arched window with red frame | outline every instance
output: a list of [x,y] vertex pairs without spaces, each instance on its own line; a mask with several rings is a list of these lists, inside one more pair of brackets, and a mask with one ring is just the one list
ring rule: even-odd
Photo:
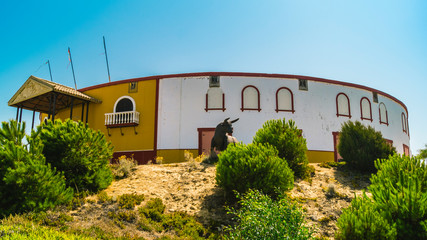
[[337,117],[341,116],[346,117],[352,118],[351,117],[351,115],[350,104],[348,96],[344,93],[339,93],[336,98],[336,101]]
[[388,115],[386,107],[384,103],[382,101],[379,105],[379,112],[380,124],[384,124],[388,126],[389,125],[388,120]]
[[280,87],[276,92],[276,112],[282,111],[286,112],[290,112],[294,113],[295,112],[294,108],[293,95],[292,91],[288,88],[284,87]]
[[372,117],[372,113],[371,104],[369,99],[365,97],[363,97],[360,102],[361,118],[361,120],[368,120],[372,122],[373,121]]
[[241,94],[241,98],[242,104],[241,111],[250,110],[255,110],[259,112],[261,111],[260,104],[260,95],[259,91],[256,87],[252,85],[247,85],[249,86],[244,87]]

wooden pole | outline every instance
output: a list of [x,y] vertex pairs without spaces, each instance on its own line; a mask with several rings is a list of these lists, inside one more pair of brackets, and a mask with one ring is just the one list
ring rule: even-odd
[[72,120],[73,109],[74,97],[71,98],[70,113],[70,119]]
[[35,115],[36,110],[34,107],[33,112],[32,121],[32,125],[31,129],[35,128],[34,127],[34,125]]
[[81,122],[83,122],[84,118],[84,108],[85,104],[86,103],[82,102],[82,109],[81,118]]
[[89,102],[87,102],[86,113],[86,123],[88,123],[88,119],[89,109]]

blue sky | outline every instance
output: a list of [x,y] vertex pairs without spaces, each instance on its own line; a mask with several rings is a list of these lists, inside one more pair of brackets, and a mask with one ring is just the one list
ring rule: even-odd
[[[0,25],[2,33],[0,39],[0,121],[6,121],[16,116],[16,109],[7,106],[7,102],[31,74],[50,80],[48,68],[45,62],[50,61],[54,81],[69,86],[74,86],[71,68],[68,64],[67,47],[71,48],[78,89],[108,81],[102,38],[106,37],[112,81],[153,75],[208,71],[221,71],[294,74],[325,78],[364,85],[386,92],[404,102],[409,110],[409,122],[412,152],[416,154],[427,143],[426,112],[427,70],[427,1],[305,1],[276,1],[188,0],[102,1],[75,0],[71,1],[17,1],[3,0],[0,9]],[[24,111],[24,121],[31,122],[32,112]]]

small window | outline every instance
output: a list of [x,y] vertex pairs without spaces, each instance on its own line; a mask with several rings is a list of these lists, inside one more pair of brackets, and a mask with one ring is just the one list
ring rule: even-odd
[[209,88],[206,94],[206,105],[205,110],[206,112],[212,110],[220,110],[225,111],[225,96],[221,88],[217,87],[212,87],[214,88]]
[[387,110],[385,104],[381,102],[379,105],[379,110],[380,124],[384,124],[388,126],[389,125],[388,120],[388,115]]
[[276,93],[276,112],[282,111],[295,113],[294,106],[293,99],[293,95],[292,91],[288,88],[284,87],[281,88],[279,88]]
[[360,102],[361,115],[361,119],[364,120],[368,120],[372,122],[373,121],[372,116],[371,104],[368,98],[364,97],[363,97]]
[[130,93],[134,93],[138,92],[138,82],[131,82],[130,81],[129,86],[128,92]]
[[342,116],[351,118],[350,104],[348,96],[344,93],[339,93],[336,98],[337,117]]
[[220,87],[220,77],[218,76],[211,76],[209,79],[209,85],[210,89],[212,87]]
[[261,111],[260,106],[260,95],[259,90],[254,86],[250,85],[243,88],[242,93],[241,100],[242,98],[242,104],[241,111],[248,110],[257,110],[258,112]]
[[306,79],[299,79],[299,90],[303,90],[307,91],[308,89],[308,83]]
[[373,101],[374,103],[378,103],[378,96],[377,92],[372,92],[373,94]]
[[407,133],[407,122],[405,114],[402,112],[401,117],[402,124],[402,128],[403,132]]

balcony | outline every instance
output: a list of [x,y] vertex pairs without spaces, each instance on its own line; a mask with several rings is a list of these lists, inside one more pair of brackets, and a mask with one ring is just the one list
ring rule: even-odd
[[140,113],[136,111],[129,111],[125,112],[107,113],[105,113],[105,126],[108,128],[135,126],[139,125],[139,121]]

